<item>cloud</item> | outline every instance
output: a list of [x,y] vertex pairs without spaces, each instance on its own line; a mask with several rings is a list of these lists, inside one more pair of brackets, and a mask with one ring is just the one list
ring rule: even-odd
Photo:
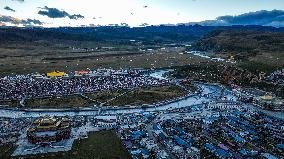
[[284,11],[280,10],[274,10],[270,11],[264,10],[260,10],[262,11],[251,12],[235,16],[231,16],[229,15],[217,17],[215,20],[205,21],[194,23],[195,24],[205,25],[212,26],[217,26],[221,25],[225,26],[236,25],[260,25],[267,26],[284,27]]
[[224,21],[230,24],[236,24],[245,25],[249,24],[254,25],[264,25],[273,22],[273,21],[284,20],[284,18],[280,19],[278,19],[284,16],[284,11],[279,10],[265,11],[267,10],[262,10],[260,11],[247,13],[236,16],[221,16],[216,19],[219,20]]
[[0,22],[5,23],[20,24],[21,22],[21,20],[17,18],[12,17],[10,16],[0,15]]
[[67,16],[69,16],[69,14],[67,12],[58,10],[57,8],[48,8],[46,5],[43,9],[42,7],[43,10],[41,10],[37,13],[44,16],[48,16],[50,18],[63,18]]
[[22,20],[22,24],[25,25],[31,25],[32,24],[37,25],[41,25],[44,23],[39,20],[33,19],[29,19],[29,18],[25,20]]
[[16,11],[8,6],[5,6],[4,9],[10,11],[14,12]]
[[50,18],[63,18],[67,17],[71,19],[77,19],[75,20],[82,18],[83,18],[85,17],[79,14],[75,14],[71,15],[65,11],[57,9],[58,8],[50,8],[46,6],[45,7],[40,9],[43,9],[39,11],[38,14],[49,17]]
[[0,21],[0,28],[2,26],[6,26],[6,24],[5,23],[1,23]]
[[44,23],[40,21],[35,19],[29,19],[29,18],[25,20],[12,17],[13,16],[0,15],[0,23],[5,23],[3,24],[10,23],[16,25],[41,25]]
[[139,25],[139,26],[143,27],[148,26],[150,25],[147,23],[143,23]]
[[23,2],[25,1],[23,0],[13,0],[11,1]]
[[69,15],[69,18],[72,19],[77,19],[75,20],[82,18],[83,19],[85,17],[79,14],[75,14],[73,15]]

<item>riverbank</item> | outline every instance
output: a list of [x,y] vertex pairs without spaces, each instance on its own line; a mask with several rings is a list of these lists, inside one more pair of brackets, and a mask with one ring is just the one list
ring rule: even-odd
[[[191,107],[195,105],[204,104],[214,101],[218,100],[221,94],[228,100],[237,100],[237,97],[229,90],[221,85],[217,83],[214,84],[210,83],[205,83],[197,82],[196,85],[198,88],[197,94],[188,94],[184,96],[176,98],[177,99],[168,100],[153,104],[149,104],[134,106],[114,106],[96,107],[86,108],[82,107],[74,108],[52,109],[41,109],[19,108],[13,108],[5,106],[1,106],[0,111],[0,117],[15,118],[38,117],[47,115],[52,116],[91,116],[101,114],[119,114],[145,112],[152,112],[159,111],[176,109],[188,107]],[[157,73],[161,75],[168,71],[163,70],[162,72]],[[273,114],[271,111],[267,111],[270,112]]]

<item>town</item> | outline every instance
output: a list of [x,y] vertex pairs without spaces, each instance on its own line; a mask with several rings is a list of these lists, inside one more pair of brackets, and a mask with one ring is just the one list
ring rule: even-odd
[[[187,96],[177,98],[171,101],[149,105],[130,107],[105,107],[100,106],[91,108],[81,108],[79,113],[75,113],[73,109],[66,109],[62,112],[48,109],[29,110],[24,107],[15,109],[2,107],[0,112],[1,118],[1,146],[12,145],[9,150],[12,156],[34,156],[32,155],[59,153],[73,151],[72,146],[78,140],[87,140],[91,132],[112,131],[121,141],[121,146],[125,148],[128,154],[133,158],[255,158],[259,157],[264,158],[283,158],[283,153],[284,129],[283,112],[279,112],[274,114],[263,106],[263,100],[272,100],[272,97],[267,94],[250,90],[256,94],[248,94],[249,90],[225,87],[219,84],[209,84],[184,80],[172,79],[164,75],[171,70],[160,70],[148,73],[137,74],[127,75],[131,72],[135,72],[135,70],[122,71],[122,70],[99,70],[93,71],[96,75],[95,78],[110,77],[116,81],[125,81],[121,76],[125,78],[130,82],[135,82],[136,77],[153,86],[169,84],[170,83],[178,85],[186,89],[189,84],[197,88],[194,92],[189,91]],[[30,75],[31,83],[37,80],[42,81],[50,80],[56,82],[71,83],[68,79],[73,79],[64,74],[60,77],[51,77],[49,73],[49,76],[38,76]],[[16,76],[16,78],[8,77],[3,78],[2,80],[19,80],[23,79],[27,80],[27,76]],[[93,76],[80,74],[76,79],[92,78]],[[115,86],[118,85],[114,82],[110,82]],[[53,72],[54,76],[60,72]],[[142,82],[140,86],[145,86]],[[112,88],[111,84],[108,88]]]
[[150,0],[0,0],[0,159],[284,159],[284,3],[280,0]]

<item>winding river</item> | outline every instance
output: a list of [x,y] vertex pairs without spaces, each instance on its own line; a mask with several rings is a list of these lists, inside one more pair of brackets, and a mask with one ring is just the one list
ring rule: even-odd
[[[46,115],[55,116],[85,116],[103,114],[121,114],[125,113],[146,112],[158,111],[169,110],[180,108],[189,107],[196,105],[210,103],[208,102],[216,101],[220,95],[223,88],[223,94],[228,100],[233,101],[237,101],[237,97],[233,95],[230,91],[223,87],[217,84],[200,83],[196,83],[200,90],[200,93],[182,98],[174,101],[161,103],[153,106],[149,106],[145,107],[141,106],[134,107],[108,108],[109,107],[103,108],[83,108],[78,110],[70,109],[26,109],[4,108],[0,108],[0,117],[18,118],[27,117],[38,117]],[[149,75],[156,78],[166,79],[167,78],[162,75],[172,70],[157,70]],[[284,118],[283,113],[280,113],[279,116]],[[267,113],[271,113],[268,111]],[[276,113],[272,113],[274,115]]]
[[[200,83],[197,84],[201,91],[198,95],[194,95],[179,99],[169,102],[165,102],[165,104],[161,103],[157,105],[145,107],[141,106],[135,107],[111,108],[83,108],[79,110],[69,109],[26,109],[4,108],[0,108],[0,117],[18,118],[27,117],[37,117],[46,115],[55,116],[84,116],[102,114],[110,114],[131,113],[147,111],[157,111],[168,110],[187,107],[200,104],[204,104],[215,100],[215,97],[219,95],[222,89],[220,86],[213,84],[204,84]],[[156,78],[166,79],[162,75],[172,70],[157,70],[149,75]],[[235,97],[227,91],[226,94],[227,98],[232,100],[236,100],[236,97]]]

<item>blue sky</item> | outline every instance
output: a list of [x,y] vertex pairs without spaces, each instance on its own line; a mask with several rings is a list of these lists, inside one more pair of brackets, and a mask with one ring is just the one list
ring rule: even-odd
[[[95,25],[102,25],[126,23],[132,26],[137,26],[143,23],[147,23],[152,25],[172,23],[170,24],[193,22],[208,20],[214,20],[216,17],[226,15],[235,15],[262,10],[284,10],[284,0],[0,0],[0,15],[9,16],[20,19],[34,19],[39,20],[44,23],[43,26],[73,26],[94,24]],[[64,17],[52,18],[48,17],[47,14],[38,14],[39,11],[46,11],[51,8],[55,8],[66,13]],[[73,15],[81,15],[85,18],[69,18]],[[16,11],[15,12],[3,8],[7,6]],[[46,5],[47,9],[44,9]]]

